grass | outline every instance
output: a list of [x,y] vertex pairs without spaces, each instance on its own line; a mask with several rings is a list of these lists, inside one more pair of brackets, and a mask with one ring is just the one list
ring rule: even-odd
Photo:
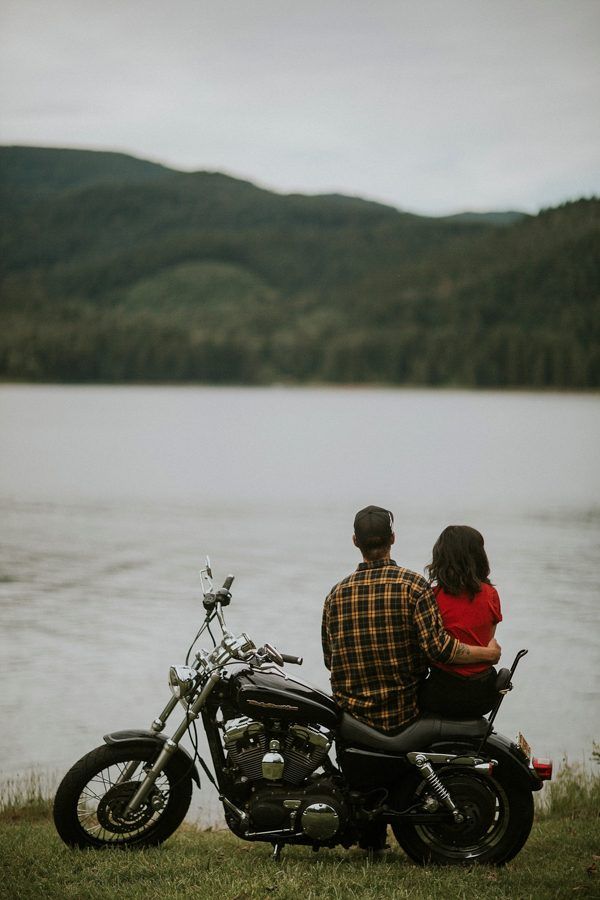
[[50,802],[44,796],[44,787],[34,775],[27,784],[13,783],[12,794],[3,793],[0,808],[0,897],[15,900],[34,898],[72,898],[76,900],[196,900],[297,900],[375,900],[381,898],[409,898],[413,900],[543,900],[547,898],[600,898],[600,776],[577,766],[564,764],[554,782],[544,787],[545,800],[539,809],[529,841],[519,855],[506,867],[418,868],[409,861],[394,842],[388,860],[371,864],[358,850],[333,849],[314,853],[308,848],[286,848],[279,863],[272,862],[270,844],[246,843],[223,831],[208,831],[186,824],[159,849],[125,852],[70,851],[59,839],[51,823]]
[[58,783],[58,777],[47,773],[32,769],[23,774],[5,778],[0,781],[0,825],[10,821],[12,816],[25,817],[29,819],[46,818],[51,814],[52,798]]

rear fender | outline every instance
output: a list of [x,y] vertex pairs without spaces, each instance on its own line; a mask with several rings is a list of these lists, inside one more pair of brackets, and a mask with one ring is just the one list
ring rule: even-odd
[[516,744],[500,734],[493,733],[487,740],[482,750],[485,755],[498,760],[499,765],[501,765],[513,780],[526,786],[533,792],[538,791],[543,787],[543,781],[539,778],[523,752]]
[[[167,739],[164,735],[146,730],[138,730],[130,729],[111,733],[104,735],[103,739],[107,744],[112,745],[116,744],[123,745],[129,744],[133,745],[146,744],[160,750]],[[192,777],[196,784],[200,787],[200,779],[198,770],[192,758],[185,748],[179,746],[172,756],[172,760],[177,762],[183,769],[190,772]]]
[[[514,782],[532,791],[538,791],[543,787],[543,783],[529,764],[528,759],[516,744],[500,734],[494,732],[488,738],[478,756],[496,760],[499,767]],[[471,743],[453,743],[431,745],[428,750],[439,751],[443,749],[455,752],[459,751],[473,755],[478,748]]]

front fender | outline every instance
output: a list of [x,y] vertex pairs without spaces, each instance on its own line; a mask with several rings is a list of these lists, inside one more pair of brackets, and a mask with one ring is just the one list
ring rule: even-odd
[[[133,729],[114,732],[104,735],[103,740],[108,744],[136,744],[145,743],[156,747],[160,749],[166,740],[166,736],[147,730],[140,730]],[[198,787],[200,787],[200,779],[198,770],[192,758],[185,748],[179,746],[173,755],[172,759],[177,760],[185,766],[186,770],[191,770],[191,774]]]

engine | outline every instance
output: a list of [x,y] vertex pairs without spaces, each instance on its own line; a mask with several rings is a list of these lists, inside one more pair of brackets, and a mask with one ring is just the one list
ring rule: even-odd
[[250,818],[250,830],[241,836],[252,838],[253,834],[267,832],[292,834],[306,838],[313,842],[327,842],[344,831],[348,821],[347,805],[341,791],[325,778],[301,788],[263,786],[256,788],[245,805]]
[[326,759],[331,743],[328,735],[311,726],[293,724],[276,731],[268,731],[264,724],[246,717],[228,721],[224,727],[224,741],[230,772],[239,773],[236,783],[246,785],[244,808],[249,817],[249,827],[241,830],[238,822],[227,816],[231,828],[241,836],[251,838],[255,834],[293,834],[303,840],[314,842],[327,842],[344,830],[348,820],[347,804],[341,791],[324,775],[313,775]]
[[312,727],[298,724],[291,724],[285,730],[268,732],[264,724],[246,717],[228,721],[224,727],[224,745],[227,752],[230,766],[239,770],[240,774],[250,781],[265,779],[271,781],[282,781],[294,785],[299,785],[322,764],[327,756],[331,743],[328,735]]

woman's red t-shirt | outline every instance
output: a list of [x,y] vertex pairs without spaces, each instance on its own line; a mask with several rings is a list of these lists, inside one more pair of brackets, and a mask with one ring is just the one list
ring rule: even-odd
[[[486,646],[492,637],[493,626],[502,620],[500,601],[497,591],[492,585],[483,583],[480,590],[472,600],[466,594],[450,595],[438,586],[434,590],[445,628],[451,635],[463,643],[478,646]],[[459,666],[437,663],[438,667],[455,674],[468,675],[477,674],[489,668],[487,663],[476,663]]]

